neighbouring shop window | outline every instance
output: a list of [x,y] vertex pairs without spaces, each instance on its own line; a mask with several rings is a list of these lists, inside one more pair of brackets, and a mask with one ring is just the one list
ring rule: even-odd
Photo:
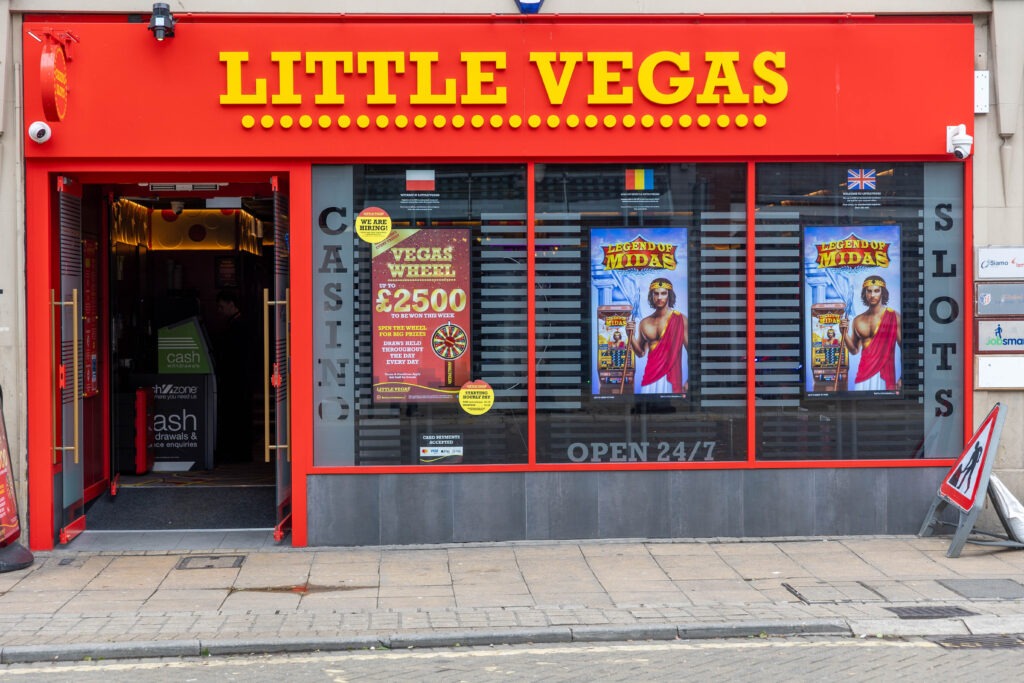
[[762,164],[757,167],[755,291],[757,457],[764,460],[954,458],[962,445],[964,336],[962,164],[845,163],[841,164]]
[[314,291],[323,293],[323,306],[314,306],[314,344],[319,354],[315,395],[319,404],[315,434],[315,463],[319,466],[510,464],[527,462],[526,273],[526,171],[523,165],[463,166],[387,166],[326,167],[314,169],[314,205],[320,213]]
[[673,463],[746,459],[745,335],[747,327],[746,294],[745,165],[688,164],[572,165],[538,165],[536,169],[536,218],[537,460],[546,463]]

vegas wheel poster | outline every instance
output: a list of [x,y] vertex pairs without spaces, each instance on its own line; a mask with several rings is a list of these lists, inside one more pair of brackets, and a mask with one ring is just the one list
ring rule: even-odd
[[803,305],[804,395],[808,398],[845,398],[899,396],[902,390],[902,341],[900,255],[900,227],[893,225],[807,227],[804,231],[803,258]]
[[372,245],[373,337],[373,401],[387,403],[457,401],[460,387],[470,379],[471,360],[470,253],[470,230],[442,228],[437,229],[394,228],[382,241]]

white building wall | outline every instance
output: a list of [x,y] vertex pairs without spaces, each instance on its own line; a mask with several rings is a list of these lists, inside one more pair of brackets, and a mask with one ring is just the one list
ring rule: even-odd
[[[21,21],[10,13],[8,0],[0,0],[0,388],[3,392],[3,409],[18,499],[26,501],[25,386],[25,315],[24,306],[25,268],[22,154],[20,131],[20,65],[17,58],[20,43],[12,39]],[[20,507],[24,529],[24,515],[27,507],[23,503]]]
[[[993,0],[990,13],[975,16],[975,69],[990,71],[989,113],[975,115],[975,152],[973,160],[974,221],[973,232],[975,245],[1024,246],[1024,123],[1021,105],[1024,78],[1024,3],[1012,0]],[[996,402],[1002,402],[1008,411],[994,467],[1000,478],[1018,498],[1024,499],[1024,391],[976,391],[974,409],[976,422],[982,419]],[[987,519],[987,528],[1000,529],[993,515]]]

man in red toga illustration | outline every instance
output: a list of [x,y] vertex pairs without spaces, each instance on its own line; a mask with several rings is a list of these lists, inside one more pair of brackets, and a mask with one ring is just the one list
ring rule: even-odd
[[648,356],[645,369],[636,393],[651,394],[682,394],[687,391],[688,383],[684,370],[683,352],[688,346],[688,324],[686,316],[674,309],[677,298],[670,280],[656,277],[649,286],[648,301],[654,312],[641,320],[638,326],[634,320],[628,321],[626,327],[631,347],[637,357]]
[[889,293],[884,279],[877,275],[871,275],[863,282],[861,298],[868,309],[855,317],[851,326],[846,316],[840,320],[840,331],[845,337],[845,344],[850,354],[862,353],[854,382],[853,390],[892,391],[902,389],[902,378],[898,378],[895,360],[896,345],[903,346],[900,315],[888,307]]

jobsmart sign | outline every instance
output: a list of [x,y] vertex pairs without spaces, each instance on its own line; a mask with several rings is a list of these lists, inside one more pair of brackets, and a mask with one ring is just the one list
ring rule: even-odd
[[1024,320],[1000,319],[978,320],[977,352],[1024,353]]

